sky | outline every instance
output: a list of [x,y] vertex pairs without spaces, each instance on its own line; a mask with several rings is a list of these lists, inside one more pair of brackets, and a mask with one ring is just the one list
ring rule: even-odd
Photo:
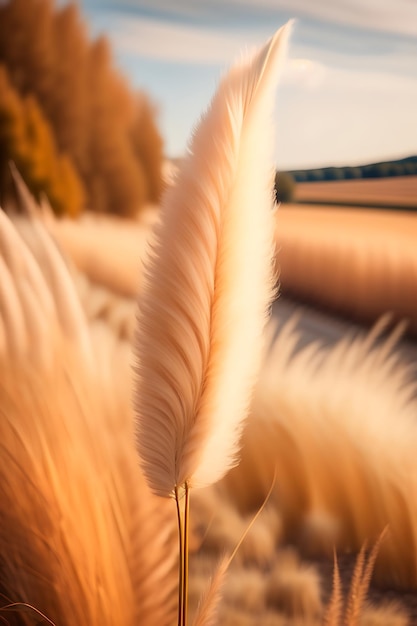
[[290,18],[296,18],[284,74],[277,92],[275,116],[275,164],[281,170],[336,165],[354,165],[417,154],[417,0],[100,0],[78,0],[92,36],[106,33],[112,44],[115,62],[133,86],[146,91],[158,107],[160,128],[164,139],[166,156],[179,157],[185,152],[190,134],[209,103],[220,78],[241,52],[263,43]]

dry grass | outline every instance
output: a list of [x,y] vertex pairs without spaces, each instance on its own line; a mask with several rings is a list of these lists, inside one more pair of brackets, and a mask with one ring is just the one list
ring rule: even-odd
[[[32,370],[32,365],[13,368],[1,364],[1,447],[0,454],[1,514],[0,549],[2,557],[1,585],[6,596],[16,601],[27,602],[39,609],[57,624],[87,623],[92,624],[135,624],[139,615],[143,618],[141,623],[153,623],[156,614],[169,626],[174,606],[169,590],[175,591],[175,557],[168,540],[175,538],[172,509],[160,505],[149,493],[137,466],[135,451],[130,443],[132,435],[119,417],[130,413],[83,370],[82,362],[77,364],[76,377],[57,360],[53,373],[40,375]],[[79,373],[84,372],[85,386],[79,383]],[[28,615],[28,624],[34,616]]]
[[[194,496],[192,506],[192,514],[195,542],[196,547],[202,547],[204,554],[211,554],[218,557],[225,552],[231,554],[235,548],[239,540],[251,523],[253,515],[241,515],[229,498],[214,488],[198,491]],[[267,505],[261,516],[248,532],[233,561],[247,567],[269,568],[275,559],[276,548],[280,543],[282,532],[282,522],[277,508]]]
[[[381,549],[376,568],[378,580],[402,587],[417,586],[417,513],[415,499],[410,496],[417,487],[417,466],[415,458],[417,439],[415,384],[410,383],[411,371],[392,354],[392,339],[375,346],[376,331],[371,335],[341,342],[332,349],[322,350],[313,345],[294,355],[296,336],[289,325],[278,337],[269,355],[254,398],[251,417],[244,435],[244,445],[241,464],[224,480],[231,497],[243,511],[257,508],[264,497],[276,472],[275,498],[283,517],[284,537],[303,544],[310,541],[307,535],[320,535],[324,553],[329,553],[330,542],[342,548],[358,551],[365,540],[374,540],[388,523],[390,532]],[[329,541],[324,540],[329,531]]]
[[[257,626],[264,623],[291,626],[360,626],[368,620],[375,620],[375,624],[387,625],[391,623],[408,626],[409,619],[404,609],[397,603],[384,603],[377,607],[366,605],[366,598],[377,555],[386,538],[383,532],[368,553],[364,543],[357,557],[349,582],[344,573],[342,582],[336,560],[334,568],[333,593],[326,607],[323,603],[320,577],[316,569],[311,563],[302,562],[295,547],[275,549],[270,561],[261,566],[241,560],[234,561],[224,582],[217,624],[227,626],[231,624]],[[198,553],[193,556],[191,563],[192,613],[196,608],[199,598],[207,586],[207,579],[211,576],[219,557],[212,552],[213,548],[205,540],[199,544]],[[217,503],[218,511],[223,509],[222,495],[213,489],[209,499]],[[210,527],[210,512],[205,510],[206,522]],[[220,537],[216,551],[221,552],[222,541]],[[202,502],[207,499],[202,495]]]
[[[354,626],[360,626],[364,617],[364,609],[365,599],[368,592],[371,579],[375,563],[380,547],[383,542],[386,535],[386,530],[385,528],[367,556],[366,554],[366,544],[363,545],[357,557],[351,580],[349,591],[344,602],[343,598],[342,587],[336,555],[334,559],[334,570],[332,594],[329,603],[326,608],[323,618],[323,622],[324,626]],[[385,615],[389,618],[389,609]]]
[[[311,625],[317,624],[323,610],[319,576],[313,566],[302,563],[296,552],[290,549],[278,550],[274,549],[271,553],[268,562],[262,564],[237,558],[232,563],[224,583],[222,598],[219,610],[218,624],[238,623],[255,625],[264,623],[264,619],[272,620],[273,615],[284,623],[293,626],[299,623]],[[211,576],[219,557],[212,553],[213,547],[204,541],[200,547],[198,554],[194,555],[191,561],[191,583],[192,612],[194,612],[200,595],[207,585],[207,579]],[[222,553],[222,542],[220,538],[217,548],[218,552]],[[241,547],[244,548],[246,538]],[[220,507],[221,499],[217,502]]]
[[276,564],[268,576],[266,588],[266,603],[268,607],[282,613],[290,618],[299,618],[306,621],[315,622],[321,615],[323,609],[321,595],[320,579],[314,567],[302,564],[294,554],[286,555],[284,551],[277,555]]
[[356,205],[373,205],[377,207],[394,206],[399,208],[416,207],[417,201],[417,176],[406,176],[375,179],[344,180],[338,181],[314,182],[298,183],[295,192],[295,202],[319,202],[336,204],[340,203]]
[[148,245],[151,239],[152,227],[158,218],[158,212],[157,208],[152,208],[138,220],[120,219],[108,216],[101,216],[86,214],[78,220],[63,219],[59,220],[50,215],[46,216],[45,223],[65,254],[72,260],[78,270],[84,273],[93,283],[109,289],[114,293],[127,297],[136,297],[140,290],[143,279],[143,265],[148,253]]
[[410,626],[410,620],[404,609],[399,605],[394,602],[392,603],[384,603],[377,607],[365,606],[361,617],[359,621],[359,626]]
[[224,590],[224,601],[226,605],[238,607],[247,613],[251,614],[260,615],[265,611],[266,601],[266,585],[265,574],[262,569],[252,567],[250,568],[241,568],[237,575],[229,575]]
[[279,250],[278,255],[282,292],[294,294],[299,298],[359,319],[372,322],[387,311],[391,311],[397,320],[408,319],[413,332],[417,332],[417,310],[415,304],[415,287],[417,280],[417,221],[415,215],[350,209],[332,209],[293,206],[283,207],[278,211],[276,237]]
[[[412,330],[417,333],[417,322],[414,293],[414,288],[417,278],[417,254],[415,244],[417,233],[417,222],[414,215],[353,209],[293,206],[281,206],[277,214],[277,241],[279,249],[278,257],[282,290],[303,299],[367,322],[372,322],[385,312],[392,311],[397,319],[408,319]],[[136,296],[142,285],[142,263],[146,257],[150,231],[149,223],[142,225],[132,221],[121,222],[105,218],[95,219],[87,217],[79,222],[50,220],[48,226],[75,266],[88,276],[91,282],[129,298]]]
[[[413,535],[406,535],[398,543],[398,535],[408,524],[413,512],[412,502],[401,510],[389,505],[389,491],[395,488],[390,472],[396,463],[399,481],[401,474],[397,443],[410,436],[408,426],[414,419],[414,406],[409,403],[410,388],[405,383],[409,372],[389,356],[389,345],[372,351],[372,339],[348,343],[322,355],[314,348],[291,360],[295,337],[289,332],[279,338],[266,364],[254,401],[254,409],[266,406],[265,420],[277,421],[277,411],[285,410],[281,418],[289,423],[271,427],[253,419],[248,433],[253,447],[245,448],[242,471],[249,470],[239,511],[224,486],[201,491],[194,504],[195,544],[200,562],[192,568],[192,607],[194,611],[223,551],[231,552],[250,521],[252,514],[244,511],[248,499],[252,505],[262,500],[271,483],[276,458],[282,458],[277,483],[280,500],[271,501],[242,544],[224,584],[218,624],[296,626],[319,625],[321,601],[316,571],[277,548],[294,526],[297,540],[307,553],[329,552],[334,542],[343,543],[352,531],[351,525],[360,529],[355,542],[381,521],[376,503],[381,495],[396,522],[397,544],[379,565],[379,569],[391,568],[395,574]],[[80,430],[78,419],[71,427],[80,439],[76,459],[93,454],[97,467],[92,471],[90,461],[83,462],[82,471],[74,484],[75,492],[83,483],[82,498],[89,489],[91,502],[100,491],[114,508],[115,459],[110,456],[105,465],[112,469],[103,487],[102,449],[122,462],[120,471],[125,472],[131,461],[135,467],[128,470],[135,484],[128,483],[128,492],[142,491],[143,479],[134,475],[137,468],[130,444],[129,428],[120,430],[120,419],[129,419],[129,343],[120,339],[120,326],[108,312],[118,308],[119,299],[100,291],[96,307],[97,288],[78,281],[86,307],[90,312],[90,330],[94,352],[100,356],[102,386],[106,389],[98,406],[91,400],[81,399],[97,384],[86,379],[86,390],[79,388],[72,400],[56,372],[54,381],[44,380],[45,387],[34,387],[33,373],[16,373],[11,377],[22,382],[36,395],[29,395],[27,414],[40,411],[39,398],[48,398],[48,416],[56,415],[63,425],[71,417],[73,421],[79,403],[91,405],[91,413],[105,427],[101,436],[88,439]],[[160,607],[160,585],[166,585],[164,572],[159,570],[160,549],[149,550],[149,536],[154,534],[158,513],[146,506],[133,517],[136,541],[131,558],[140,563],[135,587],[142,590],[141,603],[150,598]],[[27,536],[32,544],[34,528],[27,511],[21,518],[9,497],[4,502],[11,520],[3,526],[3,537],[13,544],[17,535],[28,559],[36,559],[38,572],[42,561],[50,571],[43,581],[42,593],[31,585],[32,594],[12,592],[15,597],[28,599],[65,624],[61,605],[48,608],[62,593],[50,594],[51,560],[22,540]],[[355,455],[354,437],[364,438],[362,451],[372,444],[383,449],[388,440],[393,443],[392,464],[386,465],[386,451],[369,459],[359,452],[359,467],[344,479],[342,474]],[[375,624],[408,623],[401,609],[365,609],[362,618],[378,620]],[[339,475],[334,477],[335,489],[331,490],[323,479],[328,467],[337,468],[334,457],[320,459],[324,447],[317,448],[318,435],[322,435],[338,460],[341,449],[346,448],[346,455],[340,457]],[[363,510],[363,502],[354,491],[345,490],[346,483],[355,473],[377,491],[368,508]],[[91,519],[94,527],[100,524],[88,507],[79,521],[87,545],[81,543],[85,556],[93,554],[95,549],[84,518]],[[65,429],[62,441],[56,439],[56,453],[64,464],[69,433]],[[43,497],[52,498],[39,474],[29,469]],[[61,508],[66,501],[71,511],[80,507],[62,487]],[[347,497],[343,508],[331,505],[337,488]],[[119,500],[127,484],[120,473],[116,482]],[[57,523],[53,514],[39,518],[40,527]],[[307,501],[330,505],[294,508],[288,505]],[[116,555],[100,555],[100,567],[108,567]],[[20,401],[16,396],[14,413],[6,403],[7,413],[19,419]],[[385,437],[373,435],[393,422],[392,415],[398,418]],[[315,437],[302,425],[309,421],[319,430]],[[12,488],[24,493],[33,488],[20,482]],[[289,450],[281,439],[291,433],[294,441]],[[81,612],[91,600],[78,597]],[[345,423],[326,434],[320,429],[341,423]],[[404,436],[392,437],[402,422]],[[38,511],[38,501],[28,493],[27,498]],[[50,423],[51,432],[55,438],[60,431]],[[71,586],[71,569],[63,580]],[[305,457],[303,473],[296,466]],[[357,403],[351,398],[353,388],[358,396]],[[368,432],[364,425],[364,415],[369,419]],[[371,511],[376,520],[365,522]],[[327,413],[327,419],[317,419],[321,412]],[[9,385],[7,375],[3,380],[3,389]],[[66,602],[71,603],[71,593],[67,593]],[[263,446],[261,457],[256,442]],[[301,379],[303,383],[303,395],[299,393]],[[101,532],[108,535],[110,531],[106,526]],[[306,471],[311,471],[311,480],[307,480]],[[163,532],[160,540],[166,551]],[[160,520],[161,531],[167,522]],[[125,585],[122,597],[127,600]],[[406,482],[401,489],[410,489]],[[16,571],[10,570],[15,581]],[[49,391],[56,388],[56,396]],[[91,288],[90,310],[88,303]]]
[[73,269],[72,273],[74,281],[76,284],[82,307],[89,323],[93,322],[102,321],[112,330],[117,338],[131,342],[133,337],[136,324],[136,301],[132,298],[118,296],[109,289],[91,281],[83,274]]
[[[398,319],[408,318],[412,330],[417,333],[417,320],[414,302],[414,286],[417,279],[416,222],[414,215],[365,210],[293,205],[281,207],[277,215],[277,237],[282,290],[306,300],[364,321],[373,322],[383,313],[391,310]],[[146,222],[122,221],[104,217],[94,218],[87,216],[80,221],[47,219],[48,227],[76,267],[86,274],[92,282],[129,298],[136,296],[142,285],[142,266],[147,254],[147,247],[151,234],[150,224],[158,218],[155,210]]]
[[[133,418],[127,394],[120,393],[114,379],[119,365],[110,359],[99,368],[86,354],[95,359],[90,332],[84,319],[68,272],[45,234],[39,240],[42,265],[38,264],[3,215],[0,224],[0,251],[9,268],[2,267],[5,276],[14,277],[8,283],[16,317],[20,319],[21,343],[12,342],[4,299],[1,306],[2,320],[9,332],[0,353],[0,516],[1,592],[12,601],[29,603],[59,625],[79,623],[108,624],[164,623],[169,626],[175,613],[176,569],[174,540],[176,536],[174,508],[151,495],[138,466],[133,439]],[[38,621],[35,612],[18,606],[20,623],[31,624]],[[103,355],[110,333],[101,336]]]

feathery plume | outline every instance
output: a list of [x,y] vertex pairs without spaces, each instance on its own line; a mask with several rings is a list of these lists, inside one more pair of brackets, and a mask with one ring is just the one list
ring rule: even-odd
[[[84,360],[89,366],[93,366],[93,360],[90,342],[84,316],[75,289],[74,285],[61,252],[54,241],[41,224],[39,209],[20,175],[14,166],[11,169],[21,209],[25,216],[24,221],[20,220],[16,225],[21,231],[21,237],[36,256],[41,264],[50,289],[54,295],[54,301],[56,314],[63,336],[68,342],[77,344],[77,349],[83,353]],[[29,251],[23,253],[26,257],[26,268],[30,265],[35,266],[35,263],[29,261]],[[24,246],[20,243],[20,250]],[[35,298],[39,298],[36,291]]]
[[[97,366],[84,357],[92,352],[89,330],[66,266],[47,234],[39,240],[40,223],[33,233],[40,246],[34,246],[42,259],[31,253],[5,214],[0,211],[0,322],[6,341],[0,352],[0,621],[7,621],[2,613],[14,609],[18,614],[19,623],[32,624],[44,613],[47,622],[67,626],[74,623],[107,626],[143,624],[169,626],[175,618],[176,576],[175,527],[168,501],[162,501],[151,493],[139,468],[134,442],[132,409],[127,399],[118,396],[111,377],[103,379]],[[11,303],[6,291],[13,294]]]
[[333,580],[331,597],[322,621],[324,626],[339,626],[342,614],[343,602],[341,581],[339,568],[337,559],[336,550],[334,550],[334,561]]
[[386,526],[379,536],[372,549],[367,560],[365,558],[366,542],[362,547],[357,559],[352,579],[347,605],[345,617],[345,626],[357,626],[359,622],[364,603],[367,595],[375,563],[382,543],[386,537],[388,530]]
[[218,622],[218,610],[221,597],[221,592],[228,567],[230,563],[230,558],[225,555],[220,562],[207,590],[203,597],[194,620],[193,626],[215,626]]
[[137,359],[135,404],[137,419],[137,444],[142,466],[152,491],[163,496],[172,496],[176,488],[186,484],[190,487],[205,486],[218,480],[236,463],[240,436],[261,354],[261,334],[274,290],[273,253],[272,141],[271,120],[275,88],[289,32],[288,26],[278,31],[266,45],[247,61],[237,64],[224,79],[193,137],[188,155],[174,186],[166,192],[147,271],[146,284],[140,298],[135,352]]

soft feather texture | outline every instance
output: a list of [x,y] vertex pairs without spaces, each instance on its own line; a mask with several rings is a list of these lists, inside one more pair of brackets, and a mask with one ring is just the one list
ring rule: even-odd
[[416,500],[410,496],[417,487],[416,447],[417,443],[417,388],[413,368],[394,349],[401,327],[382,340],[379,336],[387,323],[384,319],[367,335],[347,336],[329,349],[313,343],[296,352],[298,337],[294,329],[296,322],[294,317],[279,333],[269,353],[254,396],[251,416],[245,430],[241,463],[225,479],[228,495],[243,510],[255,508],[261,503],[275,474],[277,484],[271,499],[280,505],[285,539],[304,544],[311,522],[322,520],[322,541],[315,541],[315,549],[327,553],[332,545],[352,551],[360,550],[365,540],[374,540],[388,523],[390,534],[381,547],[375,569],[376,579],[381,583],[404,588],[417,588],[417,517]]
[[262,331],[273,292],[273,262],[272,137],[271,118],[275,88],[289,31],[288,25],[276,33],[268,44],[247,61],[237,64],[221,83],[211,105],[194,134],[187,157],[174,186],[165,197],[146,276],[146,283],[139,301],[138,331],[136,338],[137,374],[136,389],[137,445],[144,471],[153,492],[165,496],[172,495],[174,488],[187,482],[192,487],[208,485],[220,479],[236,461],[241,430],[260,359]]
[[[111,374],[105,376],[95,362],[90,333],[64,262],[45,233],[39,238],[42,227],[32,221],[25,226],[37,242],[38,257],[31,253],[4,214],[0,212],[0,266],[7,283],[0,281],[6,296],[0,300],[0,316],[7,340],[0,351],[0,577],[1,607],[11,601],[28,603],[61,626],[77,624],[125,626],[138,624],[168,626],[176,619],[176,527],[170,504],[151,494],[138,465],[134,442],[133,417],[128,398],[118,394]],[[32,624],[40,622],[37,613],[18,605],[19,623]],[[14,623],[13,613],[6,617]]]
[[[2,311],[6,311],[11,302],[15,302],[14,293],[18,294],[18,301],[15,305],[16,320],[21,316],[25,316],[27,328],[16,328],[16,321],[8,320],[8,324],[13,328],[17,351],[31,351],[33,342],[38,342],[38,349],[42,349],[43,343],[40,338],[59,325],[60,341],[65,341],[67,351],[73,343],[89,367],[93,366],[91,344],[81,307],[72,281],[61,253],[36,216],[37,209],[34,201],[18,172],[13,167],[12,172],[23,217],[15,216],[13,228],[4,214],[0,215],[0,244],[5,266],[2,270],[3,277],[9,275],[12,283],[1,301]],[[43,268],[44,277],[39,269],[38,262]],[[21,236],[16,233],[17,228]],[[26,242],[24,246],[22,239]]]
[[218,608],[220,603],[222,588],[229,563],[229,559],[225,556],[220,562],[218,567],[204,595],[198,608],[197,613],[193,622],[193,626],[215,626],[218,622]]

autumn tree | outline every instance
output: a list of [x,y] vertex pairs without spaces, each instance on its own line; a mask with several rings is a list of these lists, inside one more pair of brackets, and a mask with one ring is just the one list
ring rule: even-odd
[[163,188],[163,183],[161,175],[161,165],[163,158],[163,143],[158,131],[155,123],[156,111],[147,97],[142,94],[138,97],[134,123],[131,132],[131,139],[136,156],[141,163],[148,183],[148,200],[155,203],[159,201]]
[[10,160],[14,162],[34,195],[39,198],[42,193],[46,194],[54,210],[59,214],[76,215],[82,209],[84,201],[83,186],[69,157],[59,153],[50,127],[35,97],[31,95],[21,98],[11,84],[5,67],[0,65],[0,179],[2,183],[3,194],[8,195],[8,164]]
[[1,188],[4,192],[7,186],[8,177],[7,173],[8,161],[13,158],[17,163],[22,163],[25,157],[27,151],[25,143],[26,141],[26,130],[23,109],[23,105],[16,91],[11,87],[6,68],[0,64],[0,176]]
[[11,80],[14,85],[22,95],[34,93],[39,102],[47,102],[53,88],[52,81],[55,52],[53,40],[54,21],[53,6],[51,0],[10,0],[0,5],[0,61],[7,66]]
[[[12,85],[23,98],[33,96],[54,140],[56,153],[65,153],[73,169],[81,178],[86,193],[88,206],[92,209],[124,215],[134,215],[146,202],[156,202],[159,198],[162,185],[162,141],[155,122],[155,111],[145,95],[136,96],[114,67],[108,41],[102,38],[90,44],[77,4],[71,3],[55,11],[52,0],[3,0],[0,4],[0,60],[7,68]],[[45,157],[52,167],[49,153]],[[57,164],[55,170],[63,169]],[[38,120],[36,128],[41,128]]]
[[48,107],[48,114],[55,131],[58,144],[60,148],[71,155],[85,180],[89,169],[88,145],[89,141],[90,105],[90,82],[88,61],[89,49],[86,31],[84,25],[81,20],[76,5],[71,4],[66,6],[60,11],[56,13],[54,20],[54,45],[56,61],[54,65],[52,79],[53,89],[50,95]]
[[[147,185],[140,161],[135,158],[132,145],[127,135],[133,116],[133,102],[123,82],[111,71],[110,60],[110,50],[108,42],[105,38],[99,38],[90,50],[90,85],[91,89],[90,150],[91,174],[96,180],[96,185],[101,197],[101,201],[105,200],[105,205],[99,208],[104,211],[124,215],[134,214],[147,199]],[[94,198],[97,203],[99,198]]]

